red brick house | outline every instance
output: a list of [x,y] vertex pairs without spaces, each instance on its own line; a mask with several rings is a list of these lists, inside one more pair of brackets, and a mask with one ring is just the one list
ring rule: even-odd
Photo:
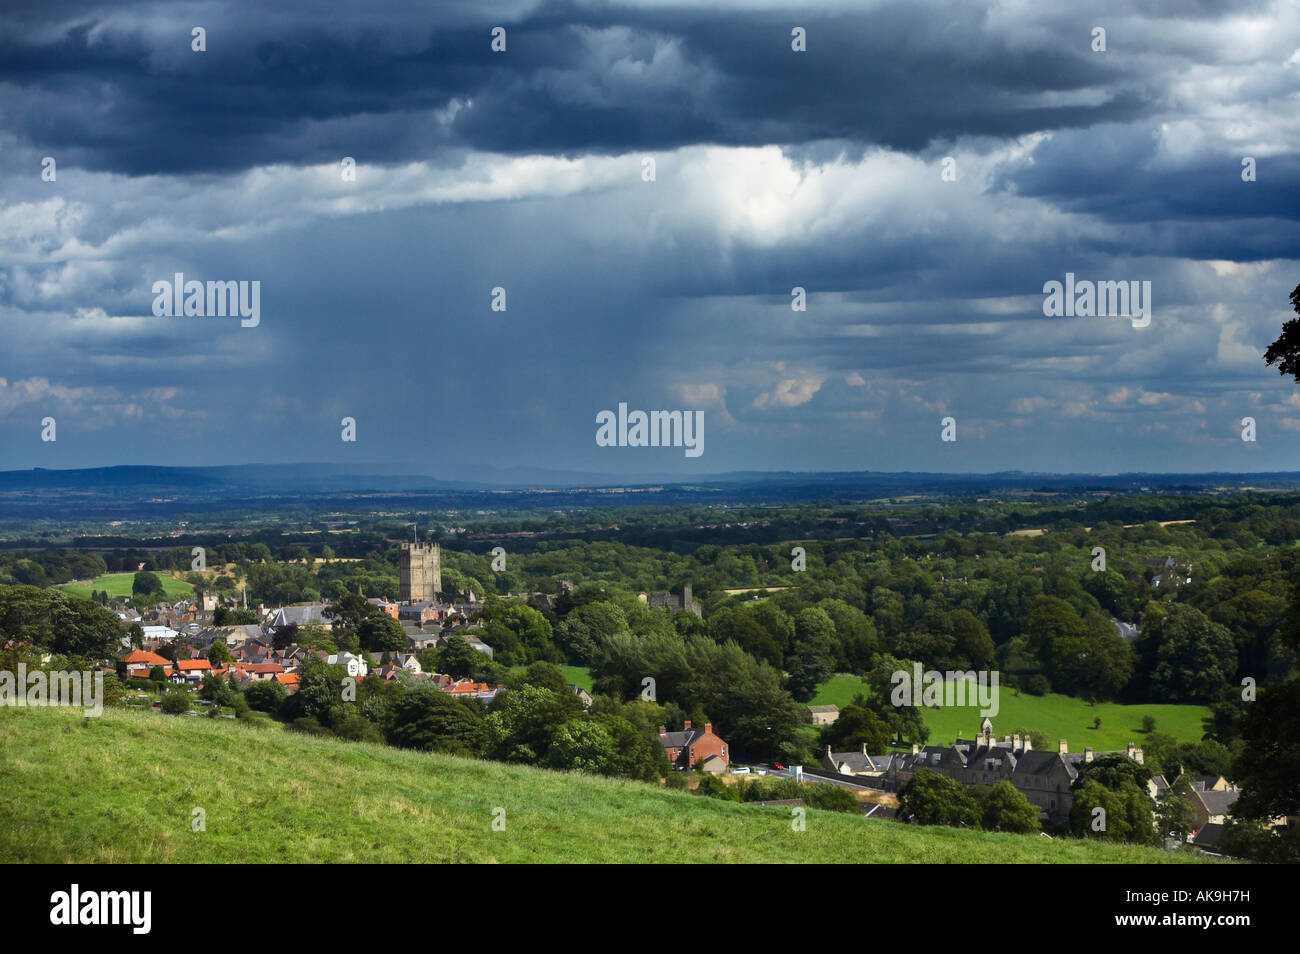
[[729,764],[729,749],[725,741],[713,733],[711,722],[702,729],[693,728],[689,719],[681,732],[667,732],[664,726],[659,726],[659,740],[673,768],[680,770],[691,769],[698,760],[704,760],[705,771],[724,772]]

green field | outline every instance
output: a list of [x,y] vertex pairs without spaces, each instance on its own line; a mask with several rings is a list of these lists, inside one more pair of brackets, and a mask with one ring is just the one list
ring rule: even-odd
[[[793,831],[788,809],[750,807],[635,783],[270,731],[230,721],[113,708],[89,720],[67,709],[0,709],[0,862],[80,863],[619,862],[910,862],[1143,863],[1190,860],[1154,849],[1075,840],[926,828],[808,809],[805,831]],[[205,831],[191,830],[196,807],[205,811]],[[494,831],[493,818],[504,818],[504,830]]]
[[[130,572],[104,574],[86,582],[77,582],[61,584],[56,587],[74,596],[89,598],[93,591],[107,591],[110,597],[124,596],[128,597],[132,595],[132,587],[135,574]],[[193,594],[193,585],[158,572],[158,575],[168,599],[174,601]]]
[[592,678],[588,667],[568,666],[562,667],[567,683],[579,686],[591,693],[592,688]]
[[[591,693],[592,687],[592,679],[589,668],[577,666],[560,666],[567,683],[578,686]],[[528,667],[522,665],[511,667],[511,674],[523,674]]]
[[[1087,746],[1097,751],[1124,749],[1129,741],[1141,748],[1143,735],[1140,731],[1143,717],[1149,715],[1156,719],[1156,731],[1184,741],[1199,741],[1204,733],[1202,719],[1210,715],[1208,708],[1199,705],[1161,704],[1126,705],[1115,703],[1099,703],[1094,706],[1076,698],[1055,694],[1037,697],[1000,687],[998,714],[991,717],[995,734],[1001,736],[1021,727],[1044,730],[1053,741],[1065,738],[1071,752],[1081,752]],[[950,744],[959,736],[970,740],[977,734],[982,718],[977,707],[926,708],[922,715],[930,731],[929,744]],[[866,686],[856,677],[836,676],[821,686],[810,705],[847,705],[857,693],[866,693]],[[1101,727],[1095,730],[1091,728],[1094,717],[1101,717]]]

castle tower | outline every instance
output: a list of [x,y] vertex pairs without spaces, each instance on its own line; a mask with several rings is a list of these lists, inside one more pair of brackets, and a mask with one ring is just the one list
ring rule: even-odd
[[399,554],[399,602],[417,602],[433,600],[442,589],[439,546],[435,543],[401,543]]

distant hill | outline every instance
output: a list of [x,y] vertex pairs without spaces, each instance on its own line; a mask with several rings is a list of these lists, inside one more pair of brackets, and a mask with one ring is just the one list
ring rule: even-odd
[[[995,862],[1147,863],[1185,860],[1155,849],[1072,840],[927,828],[808,809],[805,831],[792,830],[790,809],[751,807],[629,782],[318,738],[222,720],[115,709],[89,720],[73,710],[0,708],[0,863],[693,862],[980,863]],[[195,808],[204,810],[206,831],[190,830]],[[494,831],[493,818],[504,818],[504,830]]]
[[433,508],[545,509],[641,504],[669,505],[760,504],[807,500],[896,498],[921,495],[1038,494],[1082,495],[1087,494],[1185,493],[1217,489],[1300,490],[1300,473],[1057,475],[1015,472],[971,474],[852,472],[739,472],[689,477],[647,474],[614,475],[520,467],[500,468],[451,464],[459,473],[428,476],[408,467],[304,463],[181,467],[127,466],[66,470],[41,469],[0,472],[0,519],[167,519],[207,513],[273,509],[289,502],[306,502],[323,511],[354,509],[356,505],[384,504],[386,510]]

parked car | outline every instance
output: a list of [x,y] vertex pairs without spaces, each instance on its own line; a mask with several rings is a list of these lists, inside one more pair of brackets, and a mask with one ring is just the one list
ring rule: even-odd
[[745,774],[750,774],[751,770],[748,766],[740,766],[731,768],[731,774],[736,774],[740,775]]

